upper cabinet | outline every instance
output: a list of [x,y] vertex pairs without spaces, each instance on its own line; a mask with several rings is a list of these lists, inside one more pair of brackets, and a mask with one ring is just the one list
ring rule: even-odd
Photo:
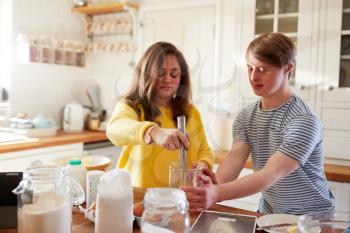
[[[304,3],[308,1],[290,0],[250,0],[243,3],[246,12],[242,16],[248,15],[254,12],[253,18],[255,19],[250,22],[246,19],[241,22],[244,27],[252,27],[252,31],[245,28],[243,30],[247,33],[244,38],[246,46],[247,44],[256,37],[264,33],[271,32],[279,32],[284,34],[290,38],[295,44],[297,51],[296,63],[293,72],[290,77],[289,82],[294,92],[301,97],[314,109],[314,105],[311,96],[313,96],[315,92],[315,83],[312,82],[312,75],[309,73],[311,62],[306,62],[314,51],[309,46],[311,43],[312,37],[310,33],[312,33],[310,24],[312,15],[308,14],[308,4]],[[246,78],[240,82],[240,92],[243,97],[252,100],[255,96],[253,92],[249,91],[250,87],[248,78]],[[240,106],[247,104],[248,101],[244,101]],[[243,50],[242,54],[246,54]],[[247,49],[244,45],[244,50]],[[246,76],[245,71],[244,76]]]
[[[297,46],[298,20],[299,13],[298,15],[299,6],[298,8],[299,0],[257,0],[255,12],[256,12],[255,23],[255,36],[258,36],[263,33],[270,32],[279,32],[283,33],[291,38]],[[290,83],[293,84],[295,83],[295,73],[293,73],[290,78]]]
[[340,64],[339,79],[339,87],[343,87],[348,88],[350,87],[350,1],[343,1],[342,14],[342,18],[341,39],[341,48],[340,52],[341,56]]
[[[295,73],[291,77],[289,81],[294,92],[303,99],[316,113],[323,123],[325,135],[324,139],[325,157],[350,160],[349,150],[350,132],[350,14],[350,0],[243,0],[235,2],[233,8],[238,15],[232,18],[234,25],[231,30],[234,38],[240,35],[240,40],[234,39],[233,54],[238,54],[241,58],[237,59],[238,84],[235,90],[237,94],[235,99],[236,107],[241,108],[257,98],[251,90],[245,64],[245,51],[250,41],[259,35],[266,32],[280,32],[290,37],[295,43],[297,50]],[[223,2],[229,4],[228,0]]]
[[87,52],[121,52],[134,51],[135,47],[135,39],[137,32],[137,20],[138,4],[130,2],[114,2],[112,3],[104,3],[72,8],[72,11],[81,15],[84,25],[85,35],[87,39],[87,46],[86,48]]

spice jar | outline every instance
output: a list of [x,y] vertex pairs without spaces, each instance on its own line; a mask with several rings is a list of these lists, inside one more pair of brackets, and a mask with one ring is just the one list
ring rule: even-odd
[[18,233],[63,233],[61,232],[69,233],[71,232],[72,224],[72,204],[78,205],[84,201],[84,194],[81,186],[71,178],[66,176],[67,170],[61,167],[52,165],[40,165],[35,167],[31,167],[25,170],[23,174],[23,178],[18,187],[12,191],[18,196],[17,214],[18,218]]
[[141,233],[163,232],[161,231],[168,232],[185,233],[189,232],[190,225],[190,221],[188,211],[188,204],[185,193],[182,190],[173,188],[151,188],[147,190],[144,199],[144,206],[145,208],[142,216],[141,225]]

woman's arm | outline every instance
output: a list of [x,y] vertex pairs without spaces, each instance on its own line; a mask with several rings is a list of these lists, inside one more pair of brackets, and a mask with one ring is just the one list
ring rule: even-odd
[[[166,149],[171,150],[175,150],[180,148],[182,142],[187,150],[189,143],[187,137],[177,129],[170,129],[160,128],[156,123],[148,121],[140,121],[138,116],[134,109],[127,104],[123,100],[117,104],[117,105],[111,118],[107,126],[106,134],[111,141],[117,146],[134,145],[140,144],[145,145],[152,143],[154,143]],[[150,137],[150,141],[145,140],[145,134],[148,133]],[[151,126],[154,129],[148,130]]]
[[153,122],[147,121],[140,121],[138,116],[134,109],[128,105],[125,101],[119,101],[113,113],[111,118],[108,123],[106,131],[107,137],[116,145],[120,147],[126,145],[147,144],[144,140],[144,135],[147,129],[152,126],[156,126],[157,124]]

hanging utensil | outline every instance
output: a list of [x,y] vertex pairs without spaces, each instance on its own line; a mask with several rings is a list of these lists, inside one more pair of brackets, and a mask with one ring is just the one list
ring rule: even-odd
[[[180,150],[178,167],[179,169],[182,173],[180,176],[180,184],[187,184],[189,183],[188,179],[189,179],[187,172],[187,164],[186,151],[184,146],[182,142]],[[179,130],[184,134],[186,134],[186,120],[185,116],[178,116],[177,119],[177,125]]]

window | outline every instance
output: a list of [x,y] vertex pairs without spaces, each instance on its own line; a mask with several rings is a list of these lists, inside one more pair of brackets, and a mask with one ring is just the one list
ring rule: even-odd
[[9,94],[10,82],[12,62],[12,50],[13,52],[12,45],[12,0],[1,0],[0,3],[0,62],[1,66],[0,71],[0,119],[6,118],[9,113],[9,100],[8,102]]

